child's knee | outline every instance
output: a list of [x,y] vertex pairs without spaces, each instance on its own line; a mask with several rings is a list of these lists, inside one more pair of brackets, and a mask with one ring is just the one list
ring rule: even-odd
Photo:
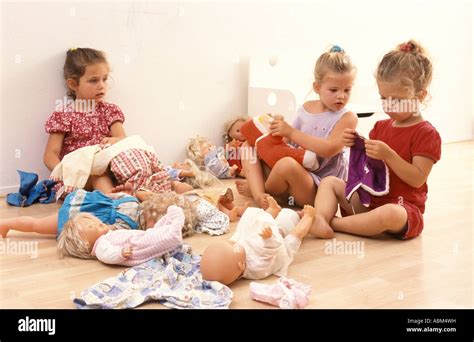
[[294,159],[290,157],[284,157],[278,161],[272,169],[272,172],[274,172],[282,176],[289,175],[293,173],[297,170],[302,168],[302,166]]
[[407,215],[406,211],[402,206],[395,204],[386,204],[376,209],[377,211],[377,222],[379,222],[385,227],[390,228],[394,228],[394,229],[403,227],[405,224],[407,219]]
[[333,188],[339,187],[343,187],[345,188],[346,183],[341,179],[334,176],[329,176],[324,178],[323,178],[320,183],[320,188],[323,187],[335,187]]

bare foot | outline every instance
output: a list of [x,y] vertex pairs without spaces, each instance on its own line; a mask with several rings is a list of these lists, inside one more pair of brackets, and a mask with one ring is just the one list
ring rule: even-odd
[[9,228],[5,227],[0,225],[0,234],[2,238],[6,238],[7,234],[9,230]]
[[265,194],[261,194],[256,200],[258,206],[263,209],[266,210],[268,209],[269,205],[268,197],[271,195],[263,193]]
[[310,229],[310,233],[316,237],[324,239],[332,238],[334,235],[334,231],[324,219],[324,218],[317,214],[314,218],[313,224]]
[[133,185],[129,182],[128,181],[124,184],[122,184],[115,187],[111,190],[112,193],[116,193],[121,192],[126,193],[130,195],[133,195]]
[[241,195],[246,197],[253,198],[253,196],[248,185],[248,182],[246,181],[240,180],[236,180],[235,183],[236,184],[237,192]]

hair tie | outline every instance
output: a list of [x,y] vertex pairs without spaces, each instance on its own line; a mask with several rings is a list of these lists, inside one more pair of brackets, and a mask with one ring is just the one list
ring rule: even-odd
[[334,45],[330,50],[331,53],[335,52],[338,53],[336,52],[341,52],[341,53],[345,51],[339,46],[338,45]]
[[70,48],[69,51],[73,52],[73,51],[77,50],[77,47],[72,47],[74,48]]
[[399,49],[400,51],[409,52],[413,50],[414,50],[415,46],[412,43],[408,42],[409,43],[405,43],[401,45]]

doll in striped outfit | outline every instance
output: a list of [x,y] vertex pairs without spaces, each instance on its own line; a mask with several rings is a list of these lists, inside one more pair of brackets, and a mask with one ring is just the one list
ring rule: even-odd
[[58,252],[61,257],[67,255],[85,259],[96,258],[104,263],[131,266],[137,265],[170,252],[182,244],[182,233],[185,217],[182,209],[173,205],[168,208],[166,213],[153,227],[146,230],[113,230],[94,216],[88,213],[81,213],[76,215],[66,224],[58,239]]

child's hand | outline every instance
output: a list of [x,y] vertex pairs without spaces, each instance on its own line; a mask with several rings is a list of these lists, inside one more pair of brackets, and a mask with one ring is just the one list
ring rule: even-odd
[[106,148],[114,144],[120,140],[121,140],[120,138],[112,137],[106,137],[102,139],[100,144],[100,148]]
[[367,139],[366,141],[365,139],[365,147],[367,156],[374,159],[379,160],[387,160],[393,153],[393,151],[388,145],[381,141],[377,140],[371,140]]
[[294,130],[294,128],[290,126],[284,119],[276,117],[270,125],[270,133],[274,136],[281,136],[283,137],[290,138],[290,137]]
[[129,245],[125,247],[122,250],[122,256],[125,258],[129,258],[132,254],[133,250],[131,246]]
[[353,146],[355,142],[356,136],[357,134],[355,130],[350,128],[345,128],[343,132],[342,139],[344,146],[349,147]]
[[272,229],[268,226],[264,228],[259,235],[263,238],[261,239],[267,239],[271,237],[272,235]]

